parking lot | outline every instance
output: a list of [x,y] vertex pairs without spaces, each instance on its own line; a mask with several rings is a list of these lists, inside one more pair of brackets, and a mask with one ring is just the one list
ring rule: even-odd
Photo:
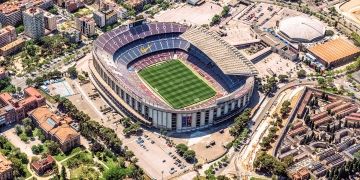
[[[185,170],[192,166],[189,164],[181,157],[176,153],[174,147],[169,147],[166,143],[165,139],[161,138],[158,134],[156,134],[149,132],[145,132],[143,136],[132,137],[129,139],[123,140],[125,146],[127,146],[134,151],[135,157],[141,157],[141,160],[137,163],[142,167],[146,167],[145,170],[152,177],[159,179],[168,179],[172,176]],[[137,149],[135,151],[132,149]]]
[[254,6],[247,11],[240,19],[240,20],[246,24],[251,24],[255,23],[261,27],[262,28],[271,28],[276,26],[276,22],[282,19],[287,17],[301,15],[301,13],[294,10],[273,5],[271,4],[261,3],[259,4]]

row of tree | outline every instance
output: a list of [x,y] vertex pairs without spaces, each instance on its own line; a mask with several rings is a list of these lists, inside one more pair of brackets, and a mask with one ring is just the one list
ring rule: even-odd
[[235,139],[232,144],[235,147],[239,146],[247,137],[249,132],[249,130],[247,127],[248,123],[250,119],[251,111],[251,109],[247,108],[237,117],[235,119],[234,123],[231,127],[229,131],[230,135],[232,135]]
[[287,164],[278,160],[278,159],[270,155],[263,151],[262,151],[258,153],[255,160],[253,164],[256,169],[262,172],[264,172],[282,176],[287,176],[286,172]]
[[213,26],[220,23],[222,17],[225,17],[229,15],[230,10],[229,6],[224,6],[222,11],[220,15],[217,14],[213,16],[211,22],[210,21],[210,26]]
[[353,161],[349,161],[342,165],[342,166],[334,168],[329,171],[328,171],[326,175],[327,179],[347,179],[355,174],[355,173],[360,172],[360,159],[355,158]]
[[184,144],[181,143],[176,146],[176,150],[179,155],[183,157],[185,157],[183,158],[189,162],[193,162],[197,159],[195,157],[196,155],[194,150],[189,149],[189,147]]

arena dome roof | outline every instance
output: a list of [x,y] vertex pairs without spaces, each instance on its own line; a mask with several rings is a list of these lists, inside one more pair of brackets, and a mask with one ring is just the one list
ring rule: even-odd
[[291,17],[281,20],[279,24],[279,31],[290,39],[290,41],[305,42],[311,42],[319,40],[324,37],[325,33],[325,25],[321,22],[318,20],[305,16],[294,16],[296,17]]

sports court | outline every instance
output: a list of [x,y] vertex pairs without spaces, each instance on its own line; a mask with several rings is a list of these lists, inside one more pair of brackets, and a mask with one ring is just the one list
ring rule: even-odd
[[140,71],[139,74],[153,90],[157,93],[174,108],[179,109],[202,101],[213,97],[216,93],[213,89],[202,80],[198,77],[188,68],[184,64],[178,60],[171,60],[169,61],[151,66]]
[[61,82],[57,82],[49,85],[48,87],[50,91],[50,94],[56,94],[54,95],[58,94],[62,97],[66,97],[71,96],[75,94],[73,90],[67,81],[59,81]]

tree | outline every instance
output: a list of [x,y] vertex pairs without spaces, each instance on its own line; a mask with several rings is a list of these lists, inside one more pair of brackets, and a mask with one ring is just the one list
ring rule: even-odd
[[43,145],[39,144],[40,145],[33,145],[31,148],[31,149],[34,154],[38,154],[42,152],[44,148],[43,149]]
[[74,79],[77,78],[78,74],[78,73],[75,66],[71,66],[73,67],[69,67],[67,71],[67,72],[70,76],[70,77]]
[[32,135],[32,127],[28,125],[26,125],[24,129],[25,129],[25,131],[26,135],[31,137]]
[[61,178],[62,180],[66,180],[67,178],[67,176],[65,166],[62,165],[61,170]]
[[221,19],[221,17],[220,16],[216,14],[217,15],[214,15],[210,23],[210,26],[212,26],[216,24],[219,24]]
[[288,76],[286,75],[282,75],[282,74],[278,76],[279,82],[283,82],[281,83],[286,82],[288,81]]
[[17,135],[20,135],[23,131],[20,125],[15,125],[15,131]]
[[18,25],[20,26],[16,27],[16,33],[19,34],[23,32],[25,28],[24,29],[24,25]]
[[34,83],[32,79],[31,78],[27,78],[25,82],[27,86],[30,86]]
[[326,30],[325,32],[325,36],[333,36],[334,35],[334,31],[330,30]]
[[126,177],[127,173],[125,168],[122,168],[118,166],[110,166],[112,167],[108,167],[110,168],[106,170],[103,174],[104,179],[124,179]]
[[53,141],[46,141],[45,144],[47,148],[49,154],[51,155],[55,155],[59,153],[59,144]]
[[31,119],[27,117],[28,118],[24,118],[22,121],[22,124],[25,126],[32,126],[33,125]]
[[183,155],[188,149],[188,147],[184,144],[180,143],[182,144],[178,144],[176,147],[176,149],[181,156],[183,156]]
[[322,88],[326,88],[326,80],[325,79],[321,77],[322,78],[318,78],[317,81],[318,85]]
[[230,10],[229,6],[224,6],[222,12],[221,13],[221,17],[225,17],[228,16]]
[[279,175],[286,176],[286,164],[279,161],[274,157],[270,155],[265,152],[261,151],[256,157],[254,163],[253,162],[254,167],[258,169],[263,172],[270,172],[274,174]]
[[195,158],[195,151],[193,150],[188,150],[183,154],[185,155],[183,155],[186,160],[189,161],[193,161]]
[[306,71],[302,69],[298,71],[297,74],[298,78],[305,78],[306,76]]

